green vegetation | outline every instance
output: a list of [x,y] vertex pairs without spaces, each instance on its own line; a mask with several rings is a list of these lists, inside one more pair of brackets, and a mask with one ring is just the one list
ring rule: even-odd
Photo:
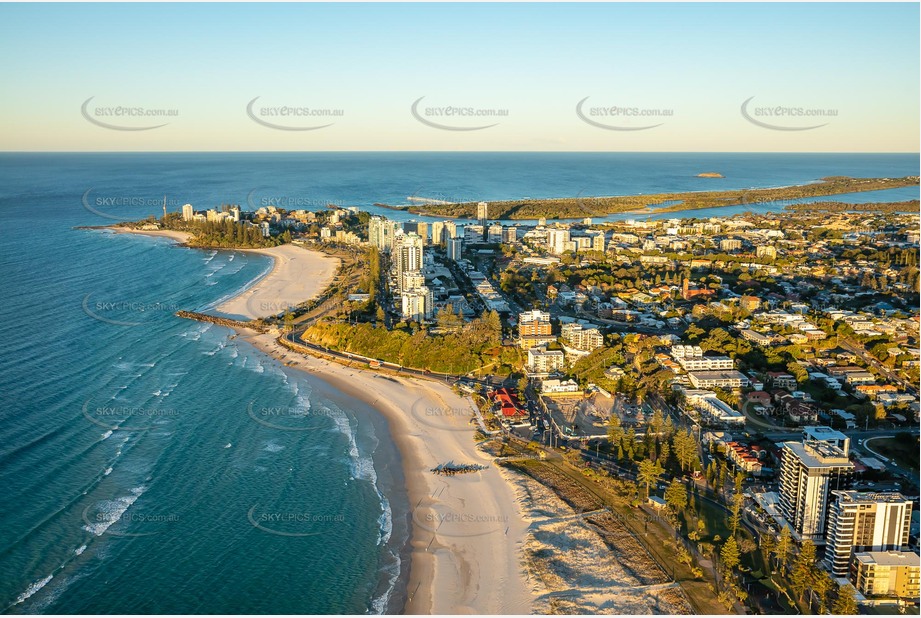
[[[264,237],[261,228],[239,222],[235,223],[231,219],[220,222],[209,221],[205,222],[183,221],[179,213],[168,213],[159,222],[161,229],[189,232],[192,236],[188,242],[189,246],[200,248],[261,248],[272,247],[291,242],[291,235],[289,231],[275,236]],[[120,224],[124,227],[135,229],[147,224],[157,222],[152,217],[146,220],[134,223]]]
[[846,203],[829,201],[791,204],[786,206],[785,210],[800,211],[853,212],[874,212],[897,213],[917,213],[921,204],[918,199],[899,202],[869,203]]
[[[750,204],[886,189],[918,185],[918,176],[893,179],[883,178],[872,178],[828,177],[817,183],[790,187],[741,190],[689,192],[632,196],[533,199],[489,202],[490,216],[497,219],[574,218],[590,217],[629,211],[648,211],[650,206],[669,204],[655,209],[656,213]],[[409,211],[414,213],[453,217],[474,217],[476,212],[476,202],[437,204],[410,207]]]
[[323,321],[310,325],[302,335],[305,340],[340,351],[349,352],[409,367],[456,374],[466,373],[487,365],[498,363],[512,364],[518,361],[507,356],[517,354],[517,349],[501,347],[501,325],[498,314],[491,312],[471,321],[459,332],[436,335],[408,326],[391,330],[366,323],[354,325],[339,322]]

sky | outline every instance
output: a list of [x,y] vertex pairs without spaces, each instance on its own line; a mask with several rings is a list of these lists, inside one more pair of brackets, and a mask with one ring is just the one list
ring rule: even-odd
[[919,7],[918,3],[438,4],[0,4],[0,151],[454,151],[895,152],[919,152]]

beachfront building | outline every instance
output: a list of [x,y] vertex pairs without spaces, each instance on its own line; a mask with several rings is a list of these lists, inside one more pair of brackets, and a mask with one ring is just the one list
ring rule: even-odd
[[897,492],[877,492],[833,491],[826,536],[825,566],[834,577],[847,576],[854,553],[870,551],[901,550],[908,548],[910,526],[912,513],[912,502]]
[[919,577],[921,573],[921,558],[916,551],[879,551],[877,552],[860,552],[855,554],[850,576],[852,582],[859,593],[867,598],[879,597],[903,599],[916,604],[919,597]]
[[401,294],[402,308],[402,316],[404,320],[420,322],[432,318],[433,302],[433,295],[429,288],[423,286],[414,289],[405,291]]
[[194,217],[194,210],[192,204],[186,204],[182,206],[182,217],[183,221],[192,221]]
[[828,512],[830,508],[830,491],[845,489],[854,467],[843,450],[829,443],[817,441],[803,442],[784,442],[781,450],[780,489],[780,506],[785,518],[792,525],[794,536],[799,540],[809,539],[818,544],[823,544]]
[[404,291],[403,282],[403,276],[405,272],[421,271],[423,266],[423,245],[421,237],[414,233],[409,233],[404,235],[400,240],[394,251],[393,260],[393,268],[396,273],[396,279],[400,292]]
[[368,229],[369,244],[376,247],[381,251],[386,252],[390,252],[396,237],[402,229],[402,225],[396,221],[392,221],[380,216],[373,216],[369,218]]

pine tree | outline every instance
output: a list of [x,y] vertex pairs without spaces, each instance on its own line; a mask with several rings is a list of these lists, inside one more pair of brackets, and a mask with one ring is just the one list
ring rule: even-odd
[[839,615],[855,615],[859,612],[855,594],[855,589],[849,583],[843,586],[839,586],[836,597],[831,610],[832,614]]
[[735,568],[740,562],[740,552],[734,536],[730,536],[724,544],[720,552],[720,556],[723,566],[729,571]]
[[777,557],[778,563],[782,571],[786,573],[786,565],[792,551],[792,538],[789,527],[784,526],[781,531],[777,541],[775,553]]
[[813,542],[807,539],[803,543],[798,554],[794,560],[791,568],[790,575],[791,588],[797,595],[800,602],[802,602],[806,590],[809,589],[812,579],[812,569],[815,562],[816,551]]

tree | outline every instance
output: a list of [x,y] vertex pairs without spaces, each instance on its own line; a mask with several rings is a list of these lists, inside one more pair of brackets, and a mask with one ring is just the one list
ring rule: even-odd
[[835,584],[827,572],[818,568],[814,568],[811,580],[811,589],[817,598],[819,606],[818,610],[818,614],[827,614],[828,594]]
[[744,495],[741,493],[734,493],[730,507],[730,515],[729,526],[733,534],[737,534],[740,521],[741,512],[741,508],[744,502]]
[[786,565],[792,550],[792,538],[789,527],[784,526],[781,531],[777,541],[775,553],[777,557],[778,563],[782,571],[786,572]]
[[813,579],[813,567],[815,563],[816,549],[812,541],[807,539],[802,544],[800,551],[794,560],[790,573],[791,588],[797,596],[800,602],[802,602],[806,590],[809,589]]
[[645,459],[639,463],[637,479],[639,483],[645,484],[647,497],[649,496],[651,486],[655,484],[661,476],[664,470],[658,462],[654,462],[648,459]]
[[838,587],[837,594],[831,610],[832,614],[839,615],[856,615],[858,612],[858,606],[853,586],[848,584]]
[[669,507],[673,509],[676,514],[684,510],[687,505],[687,492],[685,486],[677,479],[673,479],[665,491],[664,498]]
[[735,568],[740,562],[740,552],[734,536],[730,536],[724,544],[720,552],[720,556],[723,566],[729,571]]
[[623,431],[620,417],[612,411],[609,418],[607,428],[607,435],[611,444],[619,443],[623,435]]

